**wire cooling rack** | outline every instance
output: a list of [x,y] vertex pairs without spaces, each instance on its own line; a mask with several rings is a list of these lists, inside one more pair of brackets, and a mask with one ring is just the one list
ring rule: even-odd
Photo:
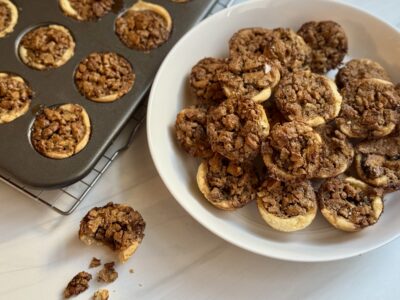
[[[30,198],[40,202],[51,208],[62,215],[70,215],[86,197],[104,173],[119,154],[130,146],[134,139],[136,133],[140,126],[145,120],[147,105],[147,99],[144,99],[133,114],[130,120],[93,169],[85,178],[71,185],[61,189],[51,190],[45,190],[35,189],[25,185],[6,174],[0,173],[0,180],[21,192]],[[207,16],[209,16],[225,8],[247,0],[219,0],[213,7]]]

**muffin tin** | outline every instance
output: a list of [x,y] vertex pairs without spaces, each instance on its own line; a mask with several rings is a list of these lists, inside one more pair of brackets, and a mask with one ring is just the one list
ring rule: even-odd
[[[156,72],[164,57],[182,35],[208,12],[216,0],[193,0],[183,4],[162,0],[149,1],[164,6],[171,14],[174,24],[170,38],[166,43],[148,53],[139,52],[128,48],[121,43],[114,31],[114,23],[117,16],[137,1],[132,0],[116,1],[115,9],[97,22],[79,22],[64,15],[55,0],[29,1],[13,0],[19,11],[19,20],[12,33],[0,40],[0,47],[3,53],[0,57],[0,71],[18,74],[26,80],[35,93],[29,112],[10,123],[0,125],[0,168],[28,186],[46,188],[57,188],[69,185],[84,177],[93,167],[122,128],[144,96],[151,84]],[[67,159],[57,160],[47,158],[35,151],[30,142],[30,130],[36,114],[44,106],[60,105],[66,103],[74,103],[82,105],[88,113],[92,124],[92,133],[89,143],[83,151]],[[135,84],[130,92],[120,99],[111,103],[98,103],[88,100],[77,91],[73,77],[75,69],[81,60],[91,53],[101,51],[111,51],[120,54],[131,63],[136,75]],[[76,43],[75,54],[66,64],[58,68],[44,71],[38,71],[30,68],[21,61],[18,55],[18,45],[22,36],[31,29],[44,24],[61,24],[70,30]]]

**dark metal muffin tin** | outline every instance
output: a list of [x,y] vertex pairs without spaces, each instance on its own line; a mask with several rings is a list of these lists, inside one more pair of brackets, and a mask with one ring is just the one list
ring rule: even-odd
[[[208,12],[215,0],[194,0],[181,4],[166,0],[154,0],[148,1],[164,6],[169,12],[173,20],[173,29],[169,40],[158,48],[146,53],[130,49],[123,45],[114,32],[114,23],[117,16],[137,1],[133,0],[118,1],[115,10],[96,22],[80,22],[64,15],[59,6],[57,0],[30,1],[26,0],[13,0],[19,11],[18,22],[12,33],[0,40],[0,72],[14,73],[24,78],[35,92],[30,109],[26,114],[7,124],[0,124],[0,168],[18,180],[30,186],[45,188],[57,188],[71,184],[82,178],[91,170],[126,122],[149,88],[163,59],[179,38]],[[30,142],[30,130],[36,114],[42,106],[52,106],[65,103],[76,103],[82,105],[88,113],[91,120],[92,130],[90,141],[84,150],[69,158],[57,160],[44,157],[33,148]],[[96,103],[84,98],[75,87],[73,76],[75,69],[81,60],[91,53],[100,51],[113,51],[125,57],[132,65],[136,75],[135,83],[131,91],[119,100],[111,103]],[[44,24],[60,24],[69,29],[76,42],[75,54],[66,64],[58,68],[44,71],[38,71],[30,68],[21,61],[18,55],[18,44],[22,36],[31,29]]]

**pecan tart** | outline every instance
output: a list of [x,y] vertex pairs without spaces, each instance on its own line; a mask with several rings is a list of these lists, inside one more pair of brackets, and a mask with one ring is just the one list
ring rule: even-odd
[[0,0],[0,38],[1,38],[12,32],[13,32],[14,28],[17,23],[18,19],[18,11],[15,5],[9,0]]
[[115,2],[114,0],[83,0],[85,1],[79,0],[59,0],[59,4],[64,14],[75,19],[79,21],[94,21],[104,16],[111,11]]

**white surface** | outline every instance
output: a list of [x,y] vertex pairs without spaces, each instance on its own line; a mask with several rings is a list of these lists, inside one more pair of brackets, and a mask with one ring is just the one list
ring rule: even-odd
[[157,75],[149,99],[147,124],[150,149],[157,168],[168,189],[185,209],[196,219],[214,233],[236,245],[253,252],[271,257],[295,261],[327,261],[350,257],[363,253],[389,242],[400,235],[400,204],[398,200],[400,191],[385,196],[385,212],[376,225],[354,234],[345,233],[335,229],[319,214],[312,224],[304,230],[290,234],[278,232],[267,226],[260,216],[254,202],[234,212],[226,212],[216,209],[206,201],[198,190],[195,180],[199,162],[185,154],[176,143],[173,126],[177,114],[182,108],[195,103],[194,97],[188,91],[187,76],[192,66],[205,57],[226,57],[228,48],[227,43],[232,34],[241,28],[262,26],[267,28],[282,27],[299,28],[305,21],[333,19],[343,26],[349,40],[349,57],[367,57],[380,62],[394,79],[400,80],[400,32],[370,15],[351,6],[328,0],[321,1],[309,0],[298,1],[294,0],[269,1],[261,0],[246,3],[221,12],[209,18],[182,38],[166,58]]
[[[61,217],[39,204],[31,201],[5,185],[0,184],[0,299],[12,300],[41,299],[61,299],[62,290],[69,279],[79,271],[85,269],[93,255],[103,258],[111,255],[101,247],[86,247],[79,242],[76,236],[79,222],[87,210],[96,205],[102,205],[109,201],[126,202],[138,209],[147,220],[146,236],[143,243],[131,261],[124,265],[117,265],[120,276],[116,282],[108,286],[112,299],[320,299],[400,299],[400,274],[398,270],[400,263],[400,239],[367,254],[342,261],[326,263],[291,263],[265,258],[237,248],[217,237],[201,226],[182,209],[167,191],[154,168],[148,150],[145,132],[143,127],[133,146],[116,161],[101,180],[93,192],[71,217]],[[365,7],[395,25],[400,25],[399,0],[352,0],[356,4]],[[75,299],[89,299],[98,284],[93,281],[91,289]],[[129,268],[134,268],[135,274],[129,274]]]

